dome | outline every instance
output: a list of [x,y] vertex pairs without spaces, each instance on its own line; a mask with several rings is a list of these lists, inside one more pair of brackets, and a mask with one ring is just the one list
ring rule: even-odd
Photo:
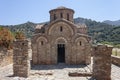
[[50,15],[50,22],[53,21],[60,19],[65,19],[72,22],[74,21],[73,18],[74,10],[73,10],[69,8],[63,7],[65,6],[62,6],[58,7],[49,11]]
[[56,8],[49,11],[50,12],[54,11],[55,10],[69,10],[73,12],[74,14],[74,10],[63,6],[60,6]]
[[55,9],[68,9],[66,7],[62,6],[58,7]]

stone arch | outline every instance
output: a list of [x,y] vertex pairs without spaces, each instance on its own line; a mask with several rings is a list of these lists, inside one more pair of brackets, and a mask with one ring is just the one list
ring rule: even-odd
[[84,46],[87,42],[88,44],[88,40],[84,37],[79,37],[75,39],[75,44],[80,46]]
[[60,37],[56,39],[55,43],[58,44],[66,44],[67,42],[67,41],[64,37]]
[[36,40],[37,44],[37,63],[40,64],[46,64],[47,60],[46,62],[47,58],[46,60],[47,53],[47,51],[46,47],[48,43],[47,44],[48,41],[46,37],[42,36],[38,37],[38,39]]
[[[64,37],[59,37],[55,39],[55,51],[56,57],[56,61],[58,64],[60,59],[61,60],[62,58],[63,62],[65,62],[66,64],[67,60],[66,56],[68,56],[68,43],[67,45],[68,42],[66,38]],[[62,53],[60,52],[63,51]]]
[[89,44],[86,38],[81,36],[76,38],[75,37],[74,45],[75,49],[74,47],[74,52],[76,53],[75,57],[76,55],[76,63],[79,64],[85,64],[86,62],[86,55],[87,57],[85,50],[86,52],[86,44]]
[[75,33],[75,29],[74,25],[73,25],[68,22],[64,20],[58,20],[54,22],[49,25],[47,32],[48,35],[51,35],[53,32],[54,30],[55,32],[54,28],[62,26],[63,28],[67,29],[66,33],[67,31],[71,32],[69,34],[73,35]]
[[40,37],[38,37],[36,41],[38,44],[39,41],[43,41],[48,42],[47,38],[42,36]]
[[42,37],[40,37],[36,40],[37,44],[42,45],[46,44],[48,41],[46,37],[40,36]]

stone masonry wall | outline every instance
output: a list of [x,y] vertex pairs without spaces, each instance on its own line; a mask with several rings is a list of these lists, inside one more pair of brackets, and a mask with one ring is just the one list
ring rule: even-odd
[[13,63],[13,50],[8,50],[5,48],[0,48],[0,67],[2,67],[10,64]]
[[111,55],[113,56],[111,56],[112,63],[118,66],[120,66],[120,57],[116,56]]
[[94,48],[93,63],[93,78],[97,80],[111,80],[111,61],[112,47],[108,47],[104,45],[98,45],[98,46]]
[[14,42],[13,55],[13,68],[14,76],[24,77],[28,77],[29,76],[30,66],[30,60],[28,51],[30,47],[29,48],[28,41],[29,40],[18,40]]

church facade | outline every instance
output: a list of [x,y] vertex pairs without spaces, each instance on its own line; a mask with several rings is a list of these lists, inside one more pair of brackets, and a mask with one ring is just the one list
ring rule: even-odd
[[38,64],[56,64],[60,63],[73,64],[87,64],[91,63],[91,37],[88,36],[87,31],[87,26],[84,24],[74,24],[73,16],[74,14],[74,10],[64,7],[59,7],[55,9],[49,11],[50,15],[50,22],[46,24],[41,24],[36,26],[35,33],[32,38],[32,63],[37,65]]

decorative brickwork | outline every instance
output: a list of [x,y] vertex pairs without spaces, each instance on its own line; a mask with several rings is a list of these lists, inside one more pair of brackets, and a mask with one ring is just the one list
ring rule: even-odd
[[30,66],[30,61],[28,51],[29,47],[28,42],[28,40],[18,40],[14,42],[13,55],[13,68],[14,76],[24,77],[28,77],[29,76]]
[[108,47],[104,45],[98,45],[98,46],[94,48],[93,61],[93,78],[97,80],[111,80],[111,61],[112,47]]

